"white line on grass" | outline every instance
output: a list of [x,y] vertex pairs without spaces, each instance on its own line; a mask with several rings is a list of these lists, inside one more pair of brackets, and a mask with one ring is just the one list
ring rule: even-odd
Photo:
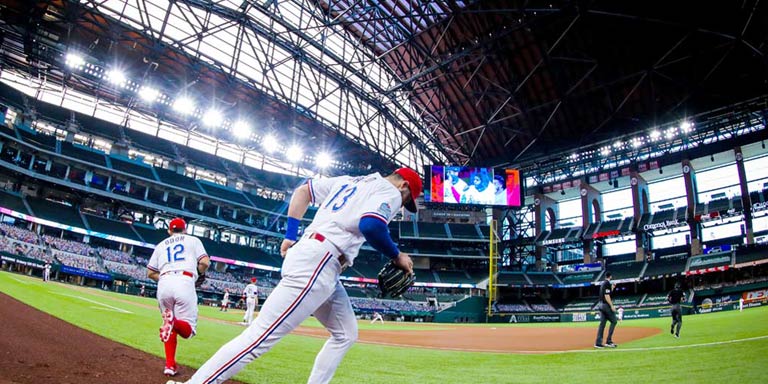
[[132,314],[132,312],[106,304],[89,299],[80,296],[60,293],[55,293],[55,294],[63,296],[71,297],[75,298],[89,302],[105,307],[109,308],[118,312],[130,314]]
[[26,281],[13,277],[10,278],[14,280],[15,280],[20,283],[27,285],[31,284],[29,283],[31,282]]
[[[359,342],[365,344],[370,344],[410,348],[431,349],[464,352],[481,352],[494,353],[517,354],[556,354],[579,353],[592,353],[609,352],[601,350],[592,349],[570,350],[501,350],[445,347],[434,347],[396,343],[360,340]],[[754,337],[705,343],[669,346],[631,348],[614,348],[616,349],[604,348],[613,352],[636,352],[660,350],[678,349],[699,347],[738,343],[759,340],[768,338],[768,335]],[[303,334],[300,332],[294,332],[295,334],[315,337],[315,335]]]
[[[610,349],[613,351],[621,352],[644,351],[661,350],[678,349],[698,347],[709,346],[738,343],[759,340],[768,338],[768,335],[754,337],[713,342],[693,344],[670,346],[649,347],[631,348],[620,348]],[[570,351],[555,351],[551,353],[575,353],[596,352],[600,352],[600,350],[572,350]]]

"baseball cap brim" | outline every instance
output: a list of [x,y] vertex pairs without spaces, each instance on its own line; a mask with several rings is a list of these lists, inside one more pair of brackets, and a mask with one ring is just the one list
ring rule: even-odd
[[409,211],[413,213],[417,213],[418,209],[416,205],[415,200],[421,195],[423,183],[419,175],[413,170],[409,168],[398,168],[395,172],[408,182],[411,195],[411,199],[404,203],[404,207]]

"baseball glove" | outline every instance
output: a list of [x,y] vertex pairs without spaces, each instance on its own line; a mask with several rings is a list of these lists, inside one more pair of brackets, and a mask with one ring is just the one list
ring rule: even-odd
[[198,288],[202,285],[206,278],[206,277],[205,273],[200,273],[195,283],[195,287]]
[[378,283],[380,290],[380,297],[383,298],[390,297],[395,298],[401,296],[410,287],[415,283],[415,274],[409,274],[404,270],[401,269],[391,262],[388,262],[381,270],[378,275]]

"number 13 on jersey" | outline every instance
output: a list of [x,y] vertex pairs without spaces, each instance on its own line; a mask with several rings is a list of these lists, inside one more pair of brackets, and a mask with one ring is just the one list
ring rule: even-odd
[[[341,186],[341,187],[326,204],[323,208],[327,208],[333,204],[332,208],[332,211],[337,211],[345,206],[349,198],[353,196],[357,189],[357,187],[353,186],[349,189],[349,184],[345,184]],[[343,195],[340,202],[334,203],[340,195]]]

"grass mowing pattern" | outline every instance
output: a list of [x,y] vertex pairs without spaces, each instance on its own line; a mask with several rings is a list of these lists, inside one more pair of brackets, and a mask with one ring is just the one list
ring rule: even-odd
[[[719,383],[726,380],[736,383],[765,383],[764,367],[768,361],[768,338],[735,343],[663,350],[622,351],[622,349],[679,346],[726,341],[768,335],[768,307],[747,310],[742,313],[734,311],[684,317],[681,339],[675,339],[669,333],[670,318],[624,321],[627,325],[656,327],[662,329],[662,334],[621,345],[618,350],[540,355],[478,353],[390,347],[358,343],[348,353],[337,372],[334,383],[540,383],[544,382],[573,383],[638,382],[669,381],[683,383]],[[43,311],[83,328],[111,339],[158,356],[162,356],[162,346],[157,336],[160,319],[155,300],[57,284],[43,284],[40,280],[3,272],[0,276],[0,291]],[[238,375],[237,379],[250,383],[301,383],[307,380],[315,355],[325,341],[317,338],[289,335],[264,356],[256,360]],[[242,331],[244,327],[201,319],[197,337],[179,342],[178,361],[184,365],[199,366],[223,344]],[[235,322],[242,320],[242,311],[220,312],[214,307],[200,307],[200,316]],[[571,324],[523,325],[535,326],[597,327],[596,323]],[[424,328],[420,325],[387,324],[387,328],[396,329]],[[319,326],[313,318],[304,323],[310,326]],[[131,313],[121,313],[98,302]],[[498,327],[522,325],[493,324]],[[458,325],[449,324],[437,327],[453,327]],[[368,326],[367,322],[361,322],[361,328]],[[372,328],[382,329],[379,323]],[[621,324],[615,332],[621,333]]]

